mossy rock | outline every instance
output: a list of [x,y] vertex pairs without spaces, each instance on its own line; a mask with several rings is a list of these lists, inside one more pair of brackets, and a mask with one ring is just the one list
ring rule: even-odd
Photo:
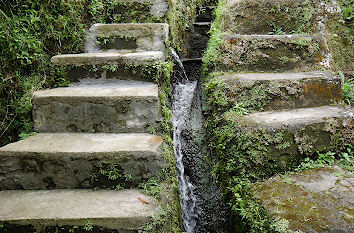
[[354,182],[353,174],[344,170],[337,166],[327,166],[329,167],[316,168],[299,172],[295,174],[278,177],[273,178],[265,182],[255,184],[253,188],[255,196],[271,214],[273,216],[279,219],[286,219],[289,223],[289,228],[294,231],[299,230],[302,232],[353,232],[354,228],[353,220],[354,216],[353,200]]

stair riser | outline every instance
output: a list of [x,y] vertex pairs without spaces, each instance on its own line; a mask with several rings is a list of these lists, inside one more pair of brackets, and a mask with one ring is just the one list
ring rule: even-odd
[[299,32],[311,32],[316,30],[316,17],[318,13],[318,3],[313,3],[309,0],[243,0],[239,1],[228,1],[231,2],[228,6],[227,12],[225,12],[224,25],[230,30],[235,33],[242,34],[263,34],[274,33],[276,29],[280,29],[281,31],[286,33]]
[[230,98],[231,105],[237,102],[246,102],[252,97],[256,98],[257,105],[262,105],[263,110],[269,111],[270,110],[277,110],[301,108],[318,107],[332,104],[341,100],[342,98],[341,82],[338,76],[332,79],[324,78],[317,78],[293,81],[287,81],[283,80],[277,81],[257,81],[235,80],[225,80],[230,88],[227,94]]
[[165,44],[167,43],[168,35],[168,24],[94,24],[90,29],[86,37],[86,46],[87,52],[103,52],[109,50],[120,50],[129,49],[133,50],[156,51],[160,51],[165,52]]
[[[354,142],[352,135],[354,122],[354,118],[330,118],[326,119],[322,122],[312,123],[310,121],[305,124],[294,124],[289,127],[258,125],[245,117],[242,121],[234,143],[235,145],[239,145],[234,153],[243,153],[250,158],[248,163],[249,169],[258,169],[270,174],[274,174],[274,172],[285,171],[294,166],[307,157],[312,157],[316,151],[325,152],[342,150],[345,144],[353,144]],[[247,147],[242,145],[248,145]]]
[[108,98],[98,97],[94,98],[66,97],[44,97],[36,98],[36,95],[33,100],[34,106],[33,115],[35,132],[51,132],[55,133],[62,132],[114,133],[122,133],[145,132],[149,126],[157,126],[160,119],[159,114],[159,101],[157,97],[121,98]]
[[[118,184],[125,188],[138,187],[138,184],[158,174],[164,166],[164,161],[157,153],[147,152],[124,152],[126,153],[103,152],[98,155],[81,153],[64,153],[54,159],[52,154],[37,152],[38,153],[0,152],[0,190],[9,190],[22,189],[26,190],[45,189],[64,189],[109,188]],[[104,164],[113,164],[122,169],[121,174],[130,174],[132,178],[128,182],[124,178],[117,181],[108,180],[108,177],[100,176],[100,169],[101,163],[107,170],[109,166]]]
[[220,58],[221,64],[224,70],[227,71],[231,69],[237,71],[243,71],[265,72],[269,71],[280,72],[292,70],[293,71],[309,71],[319,69],[322,67],[321,62],[326,56],[326,50],[320,39],[315,37],[307,37],[294,35],[290,37],[282,36],[254,36],[228,35],[224,37],[224,43]]

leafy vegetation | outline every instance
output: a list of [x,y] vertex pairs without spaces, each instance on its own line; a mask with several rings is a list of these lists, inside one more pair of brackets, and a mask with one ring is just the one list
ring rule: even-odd
[[354,78],[353,78],[346,80],[344,74],[341,72],[339,72],[339,74],[342,80],[342,85],[343,85],[342,89],[343,95],[343,99],[346,104],[351,105],[354,103]]
[[[31,110],[32,110],[31,97],[34,91],[44,88],[66,86],[70,83],[67,78],[71,67],[61,68],[54,67],[50,63],[50,59],[53,55],[68,53],[81,53],[84,49],[84,33],[94,23],[150,22],[162,22],[166,19],[154,17],[148,13],[152,3],[126,2],[119,0],[96,0],[92,1],[82,0],[69,1],[65,0],[52,1],[26,0],[4,1],[0,0],[0,43],[1,57],[0,74],[2,78],[0,86],[1,97],[0,102],[1,119],[0,131],[1,145],[16,141],[19,137],[24,138],[30,135],[32,131]],[[161,203],[161,212],[151,224],[146,228],[145,232],[182,232],[182,226],[180,216],[178,191],[174,156],[172,146],[171,97],[170,77],[173,71],[173,62],[163,62],[141,67],[128,66],[124,67],[145,76],[159,84],[159,93],[163,120],[160,127],[152,130],[157,134],[162,135],[165,141],[163,150],[167,165],[159,176],[141,185],[147,193],[159,199]],[[96,173],[92,175],[92,179],[97,182],[103,181],[108,183],[106,188],[122,189],[130,187],[131,175],[123,173],[118,164],[101,164]],[[74,231],[80,232],[85,231],[106,232],[102,229],[92,229],[91,224],[87,224],[83,227]],[[92,72],[104,69],[114,72],[121,67],[108,66],[104,67],[91,67]],[[47,231],[67,232],[70,227],[55,227]],[[10,229],[11,225],[4,228]]]

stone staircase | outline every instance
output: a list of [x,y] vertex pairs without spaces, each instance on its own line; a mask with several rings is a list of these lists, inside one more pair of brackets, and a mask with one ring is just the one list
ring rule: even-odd
[[[255,135],[264,129],[272,135],[282,132],[285,137],[290,136],[296,139],[288,141],[289,145],[276,153],[270,148],[268,154],[276,159],[276,154],[280,154],[305,153],[298,144],[305,144],[306,140],[311,141],[307,154],[332,146],[339,142],[336,136],[340,135],[347,140],[352,140],[350,136],[343,133],[353,126],[354,113],[352,109],[341,106],[329,106],[339,102],[342,98],[340,78],[327,70],[324,60],[327,56],[328,52],[322,36],[314,34],[289,34],[277,35],[265,34],[264,27],[258,27],[257,24],[264,25],[262,16],[248,15],[249,11],[261,12],[266,9],[277,9],[279,1],[251,2],[244,1],[228,2],[239,11],[235,14],[237,19],[228,32],[223,34],[224,43],[220,57],[222,70],[234,70],[220,77],[230,87],[227,94],[232,102],[239,102],[250,103],[248,107],[264,109],[262,112],[246,115],[241,120],[243,129],[252,131]],[[285,1],[289,10],[298,1]],[[333,128],[327,125],[332,122]]]
[[[330,62],[326,59],[330,56],[323,34],[318,30],[311,28],[309,34],[287,34],[283,32],[279,35],[268,34],[274,29],[269,22],[277,22],[279,27],[289,32],[293,30],[298,23],[307,23],[301,14],[293,16],[293,12],[311,12],[306,7],[310,8],[313,1],[298,0],[226,0],[222,24],[223,31],[221,53],[217,61],[220,73],[214,73],[227,84],[226,91],[229,101],[226,107],[229,111],[224,114],[222,125],[226,132],[230,126],[237,129],[237,137],[227,145],[231,147],[229,151],[230,161],[240,162],[244,173],[257,174],[263,178],[280,171],[287,171],[306,157],[310,157],[317,151],[322,152],[335,151],[339,148],[343,149],[345,144],[354,144],[353,132],[354,128],[354,108],[340,104],[342,97],[340,78],[330,71]],[[335,181],[329,188],[318,191],[313,188],[324,187],[330,178],[337,177],[339,169],[345,178],[353,175],[337,167],[333,168],[314,169],[300,173],[290,179],[286,176],[281,178],[274,177],[263,183],[256,183],[255,195],[272,216],[288,221],[291,230],[305,232],[353,232],[352,216],[352,202],[346,202],[352,197],[353,186],[352,179],[343,185]],[[233,112],[233,108],[244,107],[252,113],[239,117],[238,113]],[[333,186],[344,187],[339,193]],[[304,173],[312,175],[310,179],[303,177]],[[313,26],[323,25],[318,22],[311,22]],[[226,168],[238,165],[229,163]],[[228,141],[231,139],[217,138],[221,143],[221,139]],[[236,160],[241,156],[244,161]]]
[[[157,85],[150,80],[141,80],[135,78],[134,67],[143,67],[165,60],[165,44],[168,37],[168,24],[132,24],[95,24],[90,29],[87,38],[87,53],[59,55],[52,58],[52,64],[59,66],[73,66],[71,79],[78,82],[69,87],[38,91],[33,94],[33,116],[36,134],[24,140],[0,148],[0,203],[0,221],[9,224],[34,226],[37,232],[41,232],[52,226],[83,226],[88,223],[94,226],[118,230],[118,232],[135,232],[151,220],[157,208],[155,201],[137,189],[138,184],[158,174],[166,163],[162,154],[162,138],[148,133],[148,128],[159,126],[161,119]],[[104,169],[113,166],[115,173],[129,189],[117,191],[111,190],[94,190],[97,186],[105,188],[104,181],[94,179]],[[107,74],[93,69],[109,66],[114,68],[107,79]]]

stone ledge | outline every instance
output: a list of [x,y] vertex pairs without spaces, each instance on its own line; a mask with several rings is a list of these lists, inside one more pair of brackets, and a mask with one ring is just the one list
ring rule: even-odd
[[321,62],[327,55],[325,47],[321,39],[318,37],[310,35],[250,35],[228,34],[224,34],[223,39],[224,41],[219,59],[222,68],[226,71],[232,70],[236,71],[265,72],[280,72],[291,71],[295,72],[317,70],[323,67]]
[[158,174],[165,165],[165,160],[162,154],[162,145],[163,141],[161,137],[147,134],[81,134],[67,133],[47,134],[43,133],[32,136],[22,141],[12,143],[0,148],[0,190],[9,189],[33,189],[64,188],[68,189],[81,188],[94,188],[95,185],[92,179],[93,175],[98,172],[100,164],[115,164],[119,168],[122,175],[130,175],[129,187],[137,187],[138,184]]
[[[329,72],[302,72],[298,73],[240,73],[222,74],[221,78],[229,87],[227,94],[230,98],[230,102],[240,102],[247,103],[252,97],[256,103],[253,103],[267,111],[270,110],[278,110],[300,108],[318,107],[328,105],[336,102],[342,100],[341,80],[339,77]],[[254,107],[252,106],[244,106],[247,107]]]
[[[50,226],[76,226],[74,225],[84,226],[90,220],[93,226],[99,226],[111,229],[138,230],[153,218],[156,208],[155,202],[152,198],[145,195],[138,190],[107,191],[79,190],[44,190],[42,191],[0,191],[0,220],[10,224],[33,225],[37,227]],[[137,198],[139,198],[149,203],[145,204]]]
[[285,127],[293,129],[299,129],[305,127],[309,125],[323,123],[330,119],[348,119],[352,121],[354,120],[354,109],[341,107],[331,106],[321,106],[323,107],[311,108],[306,108],[284,111],[273,111],[256,113],[244,116],[240,120],[241,124],[248,127],[256,127],[265,128],[269,131],[278,131]]
[[158,86],[153,84],[149,85],[134,85],[122,86],[118,84],[105,86],[96,85],[72,87],[38,91],[33,94],[33,103],[34,107],[33,112],[34,127],[36,132],[57,133],[71,132],[120,133],[128,133],[147,132],[148,127],[157,127],[161,121],[160,116],[160,107],[158,95]]
[[[110,50],[129,49],[130,46],[133,49],[147,51],[160,51],[165,52],[165,45],[168,39],[169,28],[168,24],[160,23],[132,23],[110,24],[99,24],[101,23],[92,25],[87,34],[86,39],[86,44],[88,48],[88,52],[99,52],[103,50]],[[97,42],[98,39],[103,39],[112,40],[115,42],[108,42],[101,45]]]
[[54,56],[51,60],[52,64],[59,66],[70,66],[101,65],[132,65],[134,64],[139,65],[143,65],[156,62],[164,61],[164,53],[159,51],[119,51],[121,52],[103,53],[94,53],[74,54],[70,54],[60,55]]

